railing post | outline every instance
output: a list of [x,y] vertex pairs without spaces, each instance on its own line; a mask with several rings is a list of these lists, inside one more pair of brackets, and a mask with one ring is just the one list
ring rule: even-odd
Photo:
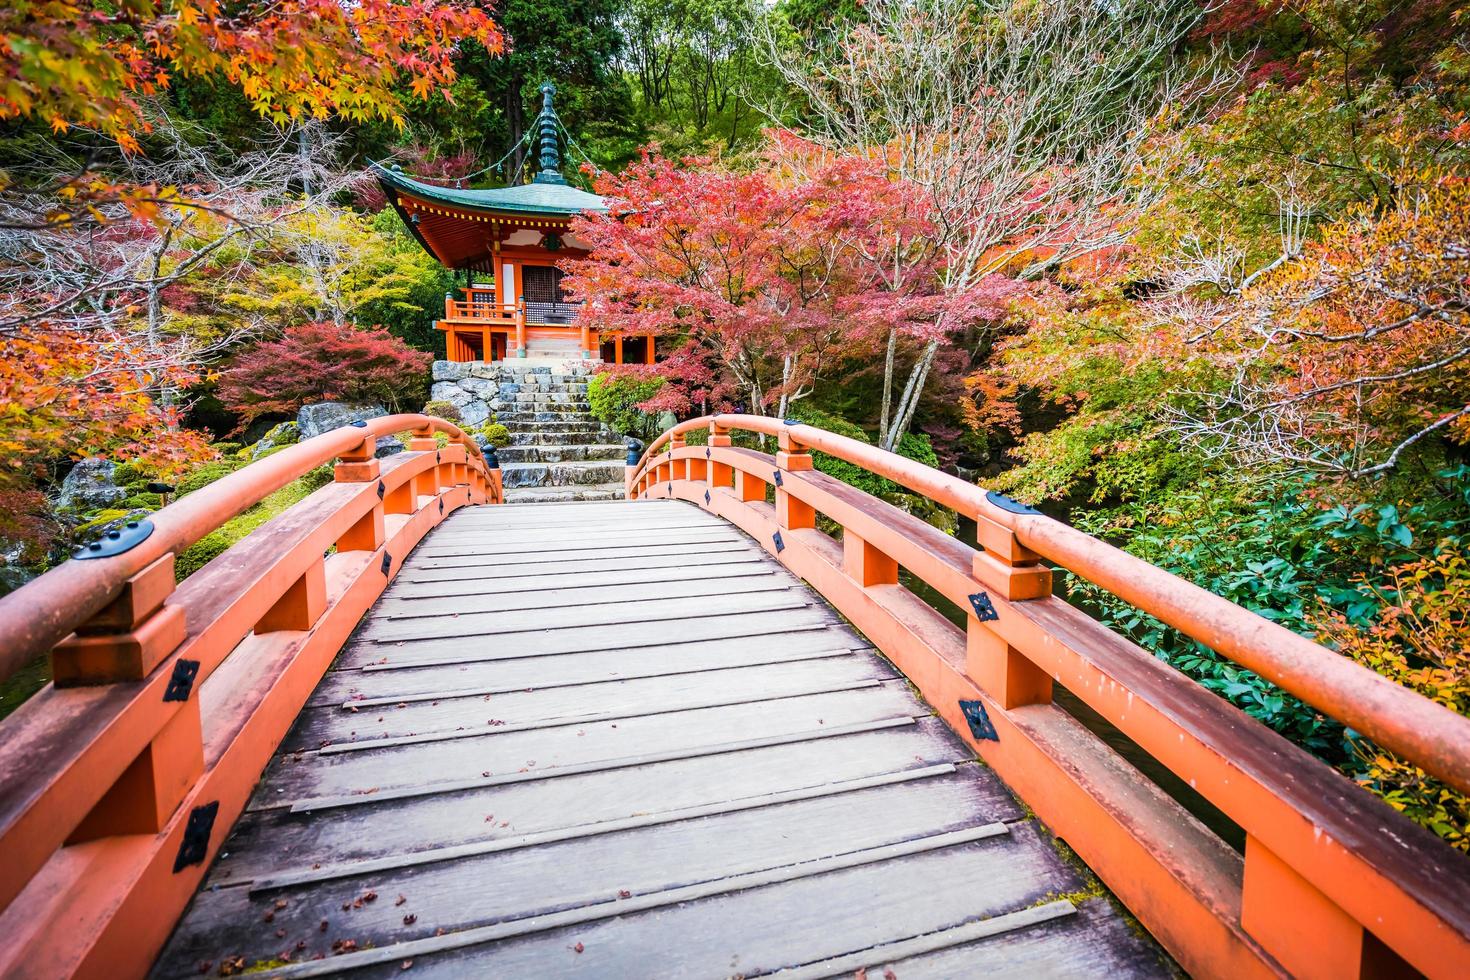
[[204,756],[200,700],[196,692],[185,701],[67,838],[68,845],[124,834],[156,834],[162,830],[204,771]]
[[[340,483],[364,483],[381,479],[381,464],[374,456],[377,438],[370,436],[357,446],[341,455],[334,467],[334,480]],[[384,502],[380,500],[337,540],[336,545],[338,551],[376,551],[385,542]]]
[[184,609],[163,604],[175,587],[174,554],[169,552],[126,581],[119,597],[52,650],[53,681],[58,688],[102,684],[144,678],[183,642],[186,632]]
[[684,462],[673,458],[674,451],[684,447],[687,439],[683,433],[675,433],[670,436],[668,448],[669,459],[664,477],[665,482],[687,478],[687,467]]
[[899,580],[899,569],[896,560],[881,551],[849,528],[844,527],[842,533],[844,571],[854,582],[863,587],[878,585],[896,585]]
[[[816,513],[813,507],[793,496],[783,487],[778,485],[775,490],[775,504],[778,525],[788,529],[803,529],[816,527]],[[797,443],[789,431],[781,431],[778,435],[778,451],[775,458],[778,470],[786,473],[811,471],[813,467],[812,459],[806,447]]]
[[993,599],[1020,600],[1050,596],[1052,587],[1051,570],[1041,563],[1040,556],[1021,545],[1011,530],[980,515],[977,519],[977,541],[985,550],[975,555],[971,569],[978,585],[967,620],[967,674],[1005,709],[1051,701],[1053,679],[1020,651],[1006,642],[988,625],[995,617]]
[[253,632],[260,634],[278,631],[304,631],[312,629],[326,608],[325,562],[319,557],[292,584],[257,623]]
[[[174,555],[169,552],[126,581],[119,596],[52,651],[53,682],[60,688],[135,680],[145,677],[182,644],[186,634],[184,608],[164,605],[175,586]],[[156,833],[162,829],[204,769],[202,727],[197,696],[184,703],[78,825],[67,842],[77,843],[117,834]]]
[[1277,855],[1250,834],[1246,840],[1241,926],[1292,976],[1306,980],[1357,980],[1418,975],[1393,952]]
[[515,311],[515,323],[517,352],[516,357],[526,357],[526,324],[524,300],[517,300]]
[[[733,468],[730,464],[717,462],[711,460],[709,482],[711,487],[730,487],[734,485]],[[710,424],[709,434],[707,445],[712,448],[731,447],[730,429],[713,421]]]

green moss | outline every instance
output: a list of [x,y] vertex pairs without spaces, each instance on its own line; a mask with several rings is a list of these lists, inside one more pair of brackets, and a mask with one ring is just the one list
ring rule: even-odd
[[88,536],[88,532],[110,523],[117,521],[128,516],[131,510],[125,509],[109,509],[93,512],[85,523],[78,525],[75,529],[74,534],[78,540],[85,540]]
[[268,496],[258,504],[232,519],[180,554],[176,560],[176,578],[181,581],[200,569],[257,528],[332,481],[333,475],[331,466],[321,466]]
[[240,468],[241,462],[222,459],[202,465],[180,480],[176,485],[176,491],[179,496],[183,496],[210,484]]
[[213,444],[212,448],[222,456],[228,456],[237,454],[243,447],[241,443],[235,442],[227,441]]

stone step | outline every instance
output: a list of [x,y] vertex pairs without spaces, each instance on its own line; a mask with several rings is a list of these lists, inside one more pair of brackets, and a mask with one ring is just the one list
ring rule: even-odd
[[[571,430],[564,428],[528,428],[523,430],[518,427],[511,430],[512,445],[517,447],[579,445],[591,445],[606,441],[600,426],[588,426],[578,430]],[[550,425],[549,423],[531,425]]]
[[561,444],[563,445],[509,446],[496,451],[501,464],[530,463],[553,463],[587,461],[618,461],[626,463],[626,451],[624,446],[613,444]]
[[580,501],[595,501],[624,499],[625,494],[623,483],[611,483],[585,486],[547,487],[531,487],[506,490],[504,497],[506,504],[562,503]]
[[623,459],[618,460],[551,463],[514,463],[501,465],[503,485],[506,489],[539,486],[583,486],[595,484],[607,484],[621,481],[625,475],[625,463]]
[[549,431],[553,430],[595,432],[601,428],[601,424],[595,420],[589,419],[585,413],[571,412],[520,412],[506,411],[496,413],[497,421],[513,431]]

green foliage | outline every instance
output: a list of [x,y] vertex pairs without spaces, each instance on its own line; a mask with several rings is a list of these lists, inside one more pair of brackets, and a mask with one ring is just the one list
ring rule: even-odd
[[511,444],[511,436],[506,426],[495,422],[488,422],[481,428],[480,433],[490,445],[498,449]]
[[645,439],[655,436],[656,420],[638,409],[637,405],[646,402],[661,390],[666,382],[664,378],[640,378],[625,374],[605,372],[593,376],[588,383],[588,395],[591,415],[619,433]]
[[431,400],[424,405],[423,414],[437,417],[456,424],[462,424],[464,420],[462,414],[457,406],[451,402],[443,400]]
[[[869,472],[854,464],[821,452],[812,452],[813,464],[815,469],[874,496],[885,499],[911,496],[901,486]],[[793,418],[828,431],[866,443],[871,443],[869,436],[862,428],[846,420],[814,408],[799,406],[789,413]],[[899,455],[936,468],[939,462],[927,435],[909,432],[902,437],[898,449]],[[917,508],[925,512],[917,514],[928,520],[927,509]],[[903,504],[895,498],[892,502]],[[911,502],[910,508],[918,506]]]
[[[177,581],[182,581],[232,546],[260,526],[306,498],[315,491],[333,482],[333,472],[330,464],[315,469],[293,482],[269,495],[259,503],[224,524],[178,555],[175,568]],[[207,467],[203,467],[190,477],[202,477]],[[206,485],[211,480],[203,480],[198,486]]]
[[[1305,479],[1280,479],[1249,483],[1223,477],[1207,480],[1196,487],[1105,510],[1076,510],[1072,516],[1076,527],[1115,541],[1127,551],[1296,632],[1313,637],[1323,616],[1330,611],[1352,628],[1366,628],[1378,614],[1387,588],[1382,580],[1386,568],[1470,541],[1470,466],[1442,472],[1435,492],[1417,491],[1421,501],[1407,506],[1381,499],[1329,506],[1317,501],[1324,489]],[[1340,725],[1256,675],[1086,581],[1072,576],[1068,581],[1069,598],[1164,660],[1264,723],[1323,758],[1350,769],[1353,752]]]
[[245,463],[238,459],[221,459],[201,466],[192,471],[175,485],[177,495],[183,496],[210,484],[241,467]]
[[436,262],[408,232],[399,216],[389,207],[370,218],[373,234],[382,240],[382,255],[391,263],[400,287],[392,296],[373,297],[359,304],[355,315],[359,323],[383,325],[391,333],[417,349],[442,355],[444,344],[443,335],[432,327],[435,319],[442,314],[445,293],[455,294],[456,282],[455,273]]

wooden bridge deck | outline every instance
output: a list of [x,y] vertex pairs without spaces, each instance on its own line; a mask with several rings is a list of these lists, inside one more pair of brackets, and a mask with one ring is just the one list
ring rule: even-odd
[[295,724],[153,971],[157,977],[216,975],[268,965],[279,976],[358,975],[680,977],[872,975],[1028,977],[1168,975],[1161,953],[910,690],[910,686],[823,602],[740,532],[693,507],[668,501],[475,508],[455,515],[424,541],[364,621]]

